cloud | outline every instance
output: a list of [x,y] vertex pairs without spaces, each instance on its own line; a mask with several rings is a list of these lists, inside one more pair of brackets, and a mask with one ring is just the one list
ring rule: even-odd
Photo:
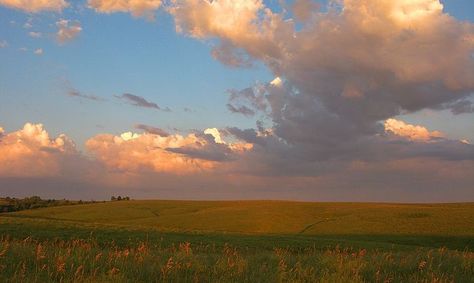
[[454,115],[458,115],[468,113],[474,113],[474,106],[472,102],[468,100],[459,100],[459,101],[452,103],[449,107]]
[[[438,138],[429,142],[410,139],[411,136],[396,136],[380,137],[384,142],[371,141],[374,147],[370,158],[350,158],[346,160],[329,159],[316,163],[306,152],[301,155],[300,148],[283,143],[268,129],[247,129],[229,128],[222,130],[211,128],[205,133],[195,133],[184,136],[175,134],[164,137],[149,133],[141,134],[126,132],[120,135],[103,134],[92,137],[86,142],[87,156],[77,151],[73,142],[63,134],[54,139],[45,131],[42,125],[27,123],[21,130],[8,133],[0,127],[0,192],[11,195],[37,194],[52,197],[105,198],[119,191],[138,197],[192,198],[197,199],[261,198],[310,200],[395,201],[459,201],[474,198],[472,190],[474,162],[474,146],[461,142]],[[224,141],[223,136],[234,142]],[[237,138],[232,139],[229,133]],[[360,156],[367,156],[365,152]]]
[[239,106],[235,106],[229,103],[227,104],[227,108],[230,112],[235,113],[239,113],[245,116],[253,116],[255,115],[255,111],[244,105]]
[[170,14],[174,16],[177,31],[199,39],[214,38],[220,39],[218,45],[213,49],[212,53],[215,58],[221,60],[225,64],[233,66],[250,66],[252,58],[258,58],[257,54],[279,52],[277,48],[271,42],[268,46],[269,41],[265,39],[274,35],[273,31],[263,24],[260,18],[262,14],[264,18],[273,16],[271,12],[261,0],[223,0],[213,1],[179,0],[173,2],[171,6],[167,9]]
[[1,40],[0,43],[0,48],[6,48],[8,46],[8,42],[5,40]]
[[69,90],[67,93],[68,96],[73,97],[81,98],[95,101],[99,101],[103,100],[103,99],[97,96],[93,95],[89,95],[83,94],[80,92],[76,90]]
[[421,141],[429,141],[433,139],[436,139],[444,137],[444,134],[438,131],[434,131],[432,132],[428,131],[425,127],[414,125],[408,124],[402,121],[394,119],[387,119],[384,124],[385,128],[385,131],[393,134],[398,136],[405,137],[410,140]]
[[35,49],[33,53],[36,55],[42,55],[43,53],[43,49],[42,48],[39,48]]
[[171,111],[168,107],[164,109],[163,109],[156,104],[156,103],[148,101],[144,98],[139,96],[128,93],[125,93],[121,95],[115,95],[115,97],[123,100],[127,103],[134,106],[146,108],[150,108],[158,110],[162,110],[167,112]]
[[43,35],[42,34],[41,32],[32,32],[34,31],[30,32],[29,31],[28,35],[33,38],[39,38]]
[[253,116],[258,112],[265,112],[268,106],[269,106],[265,97],[266,87],[260,84],[252,88],[246,88],[242,90],[229,90],[228,93],[230,94],[229,98],[229,102],[227,105],[228,110],[234,113],[238,113],[248,117]]
[[189,158],[200,160],[214,161],[221,162],[231,160],[233,159],[233,155],[232,150],[226,147],[217,145],[208,146],[201,148],[191,147],[187,146],[178,148],[169,148],[165,150],[175,153],[180,154]]
[[61,44],[63,44],[74,39],[79,35],[82,30],[82,28],[79,22],[75,22],[71,24],[71,21],[65,19],[61,19],[55,23],[58,28],[58,30],[56,34],[56,40]]
[[237,139],[242,140],[248,143],[253,144],[265,146],[265,139],[261,137],[260,133],[259,133],[253,129],[247,129],[243,130],[236,127],[230,127],[225,130],[229,133],[237,138]]
[[118,136],[104,134],[93,137],[86,142],[87,149],[101,162],[112,171],[139,173],[149,172],[179,174],[187,174],[211,169],[215,166],[215,162],[189,157],[184,154],[177,154],[172,151],[183,147],[192,148],[198,148],[206,143],[201,139],[193,134],[187,136],[175,135],[169,135],[165,137],[148,133],[140,135],[128,132]]
[[52,11],[59,12],[63,9],[69,6],[69,3],[63,0],[0,0],[0,5],[3,5],[7,7],[16,9],[21,10],[25,12],[33,13],[45,11]]
[[[212,52],[220,48],[224,54],[241,54],[264,63],[279,80],[266,84],[260,84],[241,90],[232,90],[227,107],[231,111],[249,116],[260,114],[263,120],[271,123],[272,136],[264,139],[267,148],[255,147],[254,163],[261,161],[268,166],[288,168],[281,163],[290,156],[293,171],[300,168],[304,173],[320,166],[318,162],[330,160],[348,160],[368,159],[381,156],[388,149],[388,159],[400,158],[404,155],[429,154],[422,149],[428,146],[436,156],[441,156],[440,150],[446,150],[444,157],[457,155],[458,148],[453,149],[447,139],[428,145],[411,142],[394,141],[385,134],[384,121],[401,114],[410,113],[423,109],[435,109],[465,98],[474,91],[474,61],[471,55],[474,48],[474,24],[459,21],[443,12],[443,5],[437,0],[404,1],[346,0],[321,8],[307,1],[297,1],[293,7],[294,20],[287,12],[275,13],[259,0],[228,1],[224,0],[210,1],[183,0],[174,2],[169,12],[174,16],[177,30],[192,37],[217,42]],[[413,138],[421,138],[422,127],[404,125],[403,130]],[[215,57],[228,65],[228,58]],[[425,129],[425,138],[435,134]],[[471,110],[465,104],[457,110]],[[295,21],[304,21],[303,25],[296,25]]]
[[296,19],[301,22],[305,22],[309,20],[311,17],[315,16],[318,11],[319,7],[318,3],[317,3],[312,0],[295,0],[291,8],[295,18]]
[[72,140],[63,134],[60,135],[55,138],[51,138],[44,128],[42,124],[36,124],[26,123],[23,128],[15,132],[7,133],[0,127],[0,176],[19,177],[44,176],[56,176],[61,175],[67,166],[65,162],[75,159],[78,153]]
[[147,125],[142,124],[138,124],[133,127],[136,129],[144,130],[147,133],[160,136],[163,137],[168,137],[170,134],[164,130],[163,129]]
[[228,41],[221,41],[218,45],[212,48],[211,55],[216,59],[230,67],[250,67],[253,65],[253,61],[251,57],[246,54],[244,50],[239,49],[234,46]]
[[204,134],[209,135],[213,137],[215,143],[220,144],[225,144],[226,142],[222,139],[220,131],[216,128],[208,128],[204,130]]
[[[394,118],[424,109],[449,110],[456,114],[473,112],[469,97],[474,91],[474,24],[457,20],[444,12],[439,0],[398,1],[384,0],[352,0],[332,1],[324,8],[307,1],[296,1],[291,13],[284,9],[275,13],[260,0],[175,0],[166,9],[174,17],[177,31],[200,40],[209,40],[214,58],[234,67],[247,67],[257,60],[268,67],[275,79],[267,83],[259,83],[241,90],[229,90],[229,111],[258,117],[256,128],[244,129],[229,127],[224,130],[213,128],[185,135],[162,133],[152,126],[136,125],[146,133],[103,134],[92,137],[85,143],[89,154],[103,171],[106,182],[144,189],[152,196],[155,190],[166,191],[169,196],[200,195],[200,190],[209,189],[207,196],[217,193],[237,195],[324,200],[382,200],[417,201],[468,200],[473,198],[474,146],[465,141],[454,140],[443,134],[420,125],[412,125]],[[132,105],[160,110],[157,104],[132,94],[115,96]],[[113,2],[125,3],[122,9],[94,4],[99,12],[131,12],[128,2]],[[180,194],[184,189],[189,186],[187,194]],[[224,192],[222,187],[235,189]]]
[[110,13],[121,12],[130,13],[136,17],[145,17],[150,20],[154,20],[154,12],[163,5],[161,0],[88,0],[89,7],[100,13]]
[[252,148],[250,144],[238,141],[228,143],[224,141],[221,135],[221,131],[215,128],[210,128],[203,131],[186,135],[162,133],[161,129],[143,125],[139,125],[135,127],[146,130],[144,134],[139,134],[127,132],[118,136],[103,134],[90,138],[86,143],[86,147],[91,154],[111,171],[127,172],[137,174],[162,173],[184,175],[188,175],[201,172],[207,172],[222,173],[231,170],[232,165],[223,163],[228,163]]

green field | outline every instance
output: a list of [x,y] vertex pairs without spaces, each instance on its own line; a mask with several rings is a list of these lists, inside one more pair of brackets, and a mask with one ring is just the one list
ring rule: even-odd
[[195,281],[202,282],[316,282],[474,282],[474,204],[380,204],[358,203],[315,203],[268,201],[232,201],[210,202],[182,201],[117,201],[112,202],[45,208],[0,214],[0,280],[15,282],[33,281],[42,282],[50,278],[54,281],[103,282]]

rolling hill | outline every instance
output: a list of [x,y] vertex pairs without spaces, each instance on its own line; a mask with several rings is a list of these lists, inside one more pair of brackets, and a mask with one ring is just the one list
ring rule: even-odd
[[316,203],[273,201],[168,201],[148,200],[146,201],[122,201],[69,206],[64,206],[22,211],[2,215],[6,217],[40,219],[56,222],[124,227],[140,229],[154,229],[162,231],[188,232],[192,231],[207,232],[221,232],[245,234],[326,235],[342,234],[347,235],[420,235],[443,236],[474,236],[474,203],[456,204],[388,204],[366,203]]

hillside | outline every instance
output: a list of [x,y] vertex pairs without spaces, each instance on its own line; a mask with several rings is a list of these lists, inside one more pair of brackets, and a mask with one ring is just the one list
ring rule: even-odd
[[11,218],[44,219],[56,221],[126,227],[140,229],[144,228],[165,231],[187,232],[191,231],[210,232],[224,232],[248,234],[283,234],[328,235],[409,235],[452,236],[474,236],[474,204],[385,204],[363,203],[314,203],[271,201],[160,201],[151,200],[149,201],[127,201],[44,208],[5,214],[1,218]]

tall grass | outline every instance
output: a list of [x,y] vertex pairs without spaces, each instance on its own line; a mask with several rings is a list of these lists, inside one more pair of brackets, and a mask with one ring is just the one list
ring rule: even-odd
[[249,249],[243,246],[236,247],[228,244],[221,246],[209,244],[191,244],[187,242],[178,242],[166,245],[162,242],[140,241],[126,245],[120,245],[113,242],[100,242],[95,239],[70,239],[38,240],[30,237],[21,239],[4,236],[0,239],[0,282],[202,282],[471,282],[474,277],[474,253],[470,251],[455,251],[444,248],[434,249],[419,248],[411,251],[342,248],[338,246],[323,249],[316,247],[297,248]]

